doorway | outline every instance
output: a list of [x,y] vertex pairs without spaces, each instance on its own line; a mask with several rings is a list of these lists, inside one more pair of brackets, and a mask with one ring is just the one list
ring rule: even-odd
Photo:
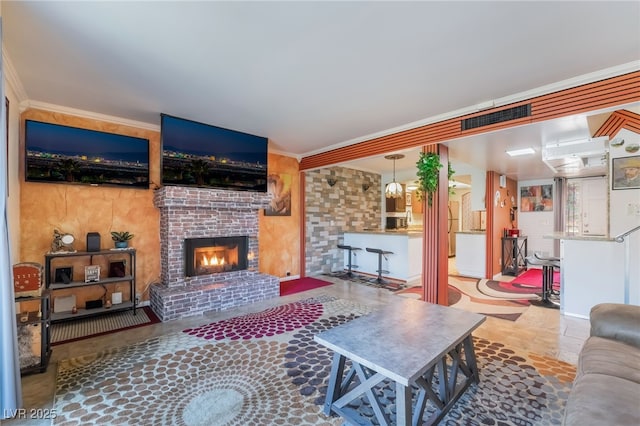
[[606,176],[600,177],[567,179],[567,194],[566,223],[565,232],[577,235],[588,235],[601,236],[608,235],[608,181]]

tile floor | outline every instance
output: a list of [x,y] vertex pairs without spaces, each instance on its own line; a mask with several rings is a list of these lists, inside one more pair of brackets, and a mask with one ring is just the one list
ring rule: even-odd
[[[323,294],[360,301],[373,307],[382,305],[391,297],[399,297],[387,290],[323,276],[319,278],[334,281],[334,285],[261,302],[222,312],[138,328],[61,345],[54,346],[49,368],[45,373],[26,376],[22,378],[23,396],[23,406],[27,409],[51,409],[55,388],[56,366],[58,361],[76,356],[93,353],[109,348],[132,344],[138,341],[155,336],[178,331],[182,329],[232,317],[245,313],[258,312],[267,308],[303,298]],[[516,322],[489,317],[473,335],[501,342],[510,346],[553,357],[575,364],[581,347],[589,332],[588,320],[561,316],[558,310],[531,306]],[[51,425],[50,421],[39,422],[34,420],[22,421],[15,419],[1,422],[7,425],[29,425],[44,424]]]

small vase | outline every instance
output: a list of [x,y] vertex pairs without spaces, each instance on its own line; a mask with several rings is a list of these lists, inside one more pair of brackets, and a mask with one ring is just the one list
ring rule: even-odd
[[127,248],[128,246],[128,241],[116,241],[115,244],[115,248],[121,249],[123,248]]

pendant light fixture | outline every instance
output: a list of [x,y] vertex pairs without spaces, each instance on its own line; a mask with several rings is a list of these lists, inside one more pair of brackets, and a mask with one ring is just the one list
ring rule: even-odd
[[396,182],[395,175],[395,161],[398,159],[404,158],[404,154],[393,154],[383,157],[389,160],[393,160],[393,180],[391,183],[387,184],[385,190],[385,194],[386,198],[400,198],[403,194],[403,189],[401,184]]

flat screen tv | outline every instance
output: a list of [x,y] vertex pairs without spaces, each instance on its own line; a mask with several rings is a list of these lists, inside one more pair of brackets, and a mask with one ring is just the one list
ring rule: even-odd
[[26,157],[25,181],[38,182],[71,183],[94,185],[114,185],[148,189],[149,185],[149,140],[147,139],[77,128],[56,124],[26,120],[25,125],[25,147]]
[[267,192],[267,173],[268,139],[266,138],[167,115],[161,113],[162,173],[162,184],[167,185],[188,186],[246,191]]

